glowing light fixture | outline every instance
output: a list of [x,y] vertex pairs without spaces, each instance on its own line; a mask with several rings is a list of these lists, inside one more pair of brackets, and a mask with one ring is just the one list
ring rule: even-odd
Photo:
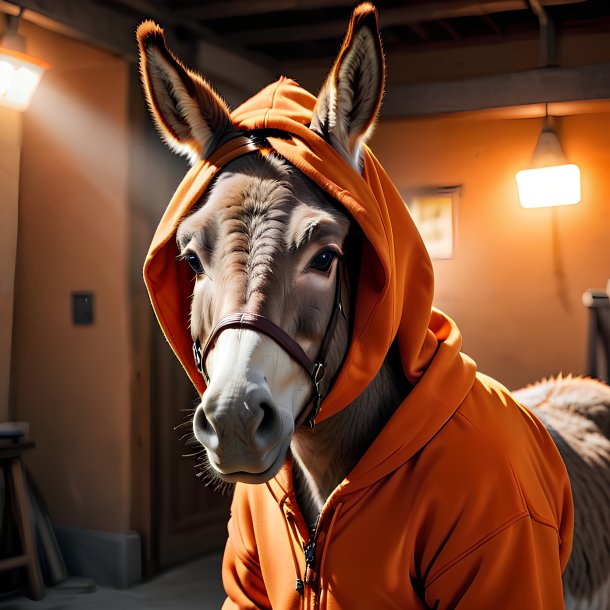
[[20,19],[23,9],[21,9],[18,16],[7,15],[7,29],[0,39],[0,104],[19,110],[26,110],[45,70],[51,67],[47,63],[26,53],[26,45],[25,38],[17,32]]
[[577,164],[568,164],[557,135],[550,125],[547,116],[544,126],[539,138],[528,168],[517,173],[516,177],[521,205],[526,208],[548,207],[574,204],[579,203],[581,198],[580,177],[580,170]]

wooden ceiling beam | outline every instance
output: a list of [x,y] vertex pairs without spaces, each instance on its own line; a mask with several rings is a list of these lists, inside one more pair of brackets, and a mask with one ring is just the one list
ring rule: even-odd
[[452,39],[458,41],[462,39],[458,31],[453,27],[449,21],[444,19],[439,21],[439,25],[450,35]]
[[454,81],[393,86],[387,91],[382,108],[382,119],[466,112],[471,111],[549,103],[575,102],[593,100],[610,100],[610,64],[600,64],[569,68],[543,68],[527,71]]
[[[527,0],[486,0],[479,2],[468,0],[448,1],[443,1],[400,7],[386,8],[380,11],[380,28],[398,25],[410,25],[430,21],[468,15],[477,14],[484,14],[488,11],[495,12],[528,9]],[[325,21],[314,24],[265,28],[236,33],[234,38],[243,44],[272,43],[301,42],[313,39],[321,39],[340,38],[345,31],[346,25],[345,19]]]
[[[237,0],[232,2],[208,2],[195,6],[185,7],[174,12],[180,19],[208,20],[234,18],[265,14],[270,12],[283,11],[311,11],[342,7],[354,7],[355,0]],[[399,9],[414,16],[417,21],[422,21],[421,15],[434,15],[425,20],[437,19],[441,17],[433,16],[438,12],[444,15],[446,10],[457,11],[458,16],[469,16],[479,14],[488,10],[495,12],[500,12],[504,10],[519,10],[529,8],[526,0],[484,0],[480,1],[472,0],[463,0],[458,2],[440,1],[429,1]],[[543,0],[543,4],[553,4],[564,3],[564,0]],[[388,7],[380,9],[380,15],[393,9]],[[566,0],[566,3],[586,1],[584,0]],[[495,9],[493,5],[500,5],[500,9]]]
[[232,18],[259,15],[272,12],[283,11],[321,10],[333,7],[354,7],[355,0],[235,0],[231,2],[207,2],[175,10],[174,13],[181,19],[208,20]]
[[12,14],[22,6],[24,10],[22,18],[48,30],[82,41],[133,61],[137,58],[137,45],[135,39],[135,28],[138,22],[107,7],[85,0],[81,0],[77,6],[69,0],[20,0],[15,2],[0,0],[0,11]]
[[[135,12],[134,16],[126,15],[101,3],[90,0],[79,0],[76,6],[73,0],[18,0],[18,5],[26,9],[23,18],[40,26],[111,52],[133,62],[137,60],[137,45],[134,33],[138,25],[144,18],[155,18],[166,30],[169,45],[176,54],[205,74],[212,81],[222,82],[243,96],[250,95],[276,78],[278,70],[273,62],[266,58],[261,58],[225,40],[198,24],[184,24],[149,0],[120,0]],[[17,2],[0,0],[0,11],[13,15],[18,9]],[[180,26],[192,32],[192,40],[185,44],[174,32]]]
[[504,33],[492,15],[484,15],[480,17],[488,27],[496,34],[500,35],[504,35]]
[[[462,17],[491,15],[497,13],[531,9],[528,0],[441,0],[406,6],[384,8],[379,12],[380,28],[405,25]],[[324,39],[339,38],[345,33],[346,19],[323,21],[313,24],[251,29],[237,33],[231,38],[242,45],[266,43],[264,44],[299,42]],[[543,6],[580,3],[587,0],[539,0]],[[242,17],[246,18],[250,13],[246,12]],[[320,10],[320,18],[323,19],[323,12]],[[257,2],[252,2],[252,7],[256,6]]]
[[408,28],[422,41],[426,42],[430,40],[430,36],[426,29],[424,25],[419,23],[412,23],[407,25]]

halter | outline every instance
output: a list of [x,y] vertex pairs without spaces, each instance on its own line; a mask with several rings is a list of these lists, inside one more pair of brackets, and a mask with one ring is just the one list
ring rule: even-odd
[[198,338],[193,344],[193,353],[197,369],[202,375],[207,386],[210,380],[205,364],[208,355],[222,332],[228,329],[246,328],[255,330],[271,338],[298,363],[305,369],[312,383],[314,390],[314,394],[311,410],[304,409],[297,419],[295,427],[300,426],[304,422],[309,428],[313,429],[315,424],[315,418],[319,412],[323,398],[320,386],[326,374],[326,362],[340,312],[344,315],[341,299],[341,284],[339,263],[337,263],[335,294],[332,312],[315,362],[310,359],[298,343],[279,326],[264,316],[252,313],[236,312],[223,317],[216,325],[208,337],[203,348]]
[[[345,316],[341,299],[341,281],[339,260],[337,266],[333,308],[316,360],[312,361],[297,342],[273,321],[259,314],[243,312],[234,312],[223,317],[216,325],[208,337],[203,347],[197,338],[193,344],[193,352],[196,368],[202,375],[206,384],[209,385],[210,379],[205,364],[208,355],[216,343],[220,334],[225,330],[243,328],[253,329],[269,337],[305,369],[312,383],[314,391],[311,409],[305,408],[296,420],[295,427],[299,427],[303,423],[313,430],[315,423],[315,418],[319,412],[323,398],[320,386],[326,374],[326,362],[340,311]],[[267,141],[256,134],[250,136],[240,135],[219,148],[209,159],[209,163],[221,167],[237,157],[269,147]]]

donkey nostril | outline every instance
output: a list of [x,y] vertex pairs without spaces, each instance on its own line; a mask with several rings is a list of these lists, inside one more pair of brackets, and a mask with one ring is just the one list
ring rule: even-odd
[[271,406],[265,402],[260,403],[260,407],[263,412],[263,417],[259,425],[258,430],[261,433],[265,434],[269,432],[274,426],[275,422],[275,412]]
[[200,443],[206,445],[205,440],[209,439],[215,434],[215,430],[206,415],[203,408],[200,405],[196,410],[193,420],[193,429],[195,436]]
[[272,404],[263,401],[259,403],[259,407],[262,412],[262,417],[255,431],[254,436],[255,440],[260,443],[266,444],[270,441],[275,439],[280,430],[281,422],[276,409]]

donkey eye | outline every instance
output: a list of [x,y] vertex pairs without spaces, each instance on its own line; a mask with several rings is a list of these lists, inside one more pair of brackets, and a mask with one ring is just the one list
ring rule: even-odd
[[330,269],[332,262],[336,258],[337,254],[330,250],[324,250],[316,255],[309,264],[309,268],[320,272],[327,273]]
[[204,271],[203,267],[197,255],[192,253],[184,255],[184,259],[195,273],[199,275],[203,273]]

